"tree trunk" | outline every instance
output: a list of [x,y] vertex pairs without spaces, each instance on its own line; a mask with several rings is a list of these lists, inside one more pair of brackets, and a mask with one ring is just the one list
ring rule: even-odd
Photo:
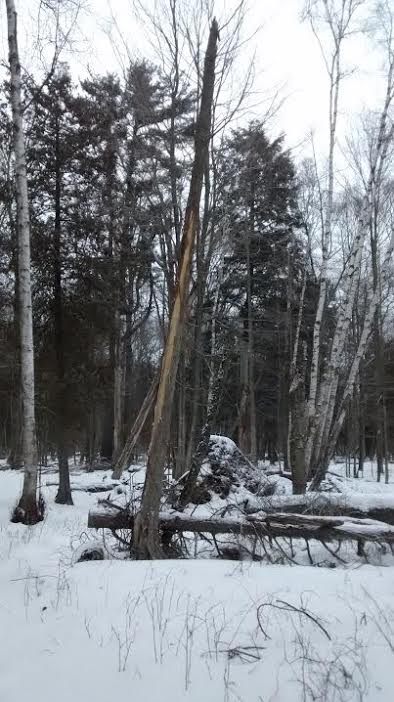
[[248,396],[249,384],[248,361],[248,353],[247,342],[244,336],[244,329],[242,329],[239,339],[239,353],[240,389],[239,413],[238,424],[238,445],[241,451],[248,456],[250,449],[248,413]]
[[[305,493],[307,480],[307,467],[305,459],[306,437],[308,418],[307,408],[305,400],[306,346],[304,345],[302,359],[299,363],[299,351],[302,322],[304,311],[304,301],[306,288],[307,274],[305,269],[300,297],[298,315],[291,360],[290,360],[288,400],[289,411],[287,435],[287,450],[289,466],[293,476],[293,493]],[[296,370],[300,363],[299,371]]]
[[359,428],[359,459],[358,463],[357,474],[355,477],[359,478],[360,474],[364,475],[364,466],[366,449],[365,446],[365,422],[364,399],[364,389],[362,381],[362,369],[360,369],[359,398],[359,414],[358,418]]
[[[247,358],[248,358],[247,368],[249,416],[250,434],[250,459],[255,465],[257,462],[257,445],[256,422],[255,380],[254,347],[253,307],[252,293],[253,291],[252,283],[253,279],[253,268],[250,255],[250,235],[248,231],[245,239],[246,243],[247,273],[247,312],[248,334]],[[251,227],[253,233],[254,227],[254,201],[251,208]]]
[[[289,451],[290,443],[289,430],[291,425],[290,414],[289,392],[292,362],[293,335],[292,334],[292,312],[293,290],[293,280],[294,274],[292,262],[292,250],[289,245],[288,250],[287,273],[286,298],[286,328],[284,334],[284,352],[285,362],[284,367],[280,369],[279,379],[280,387],[279,426],[280,449],[282,450],[285,471],[291,471],[290,455]],[[306,269],[304,276],[306,278]],[[303,301],[302,290],[301,297]]]
[[122,449],[123,423],[124,396],[125,362],[124,343],[123,339],[124,333],[122,319],[119,308],[120,301],[118,300],[114,318],[114,374],[113,397],[113,433],[112,462],[116,461]]
[[153,558],[162,556],[159,534],[159,510],[162,491],[163,473],[168,449],[169,433],[175,384],[181,348],[182,335],[186,311],[192,258],[196,232],[199,225],[199,209],[204,171],[208,155],[208,148],[211,135],[211,114],[213,100],[218,33],[217,21],[213,20],[210,31],[205,61],[200,112],[196,126],[195,153],[188,200],[183,228],[175,297],[161,365],[160,379],[157,393],[145,483],[140,511],[137,515],[134,534],[134,546],[137,557],[142,558],[147,557]]
[[13,124],[13,144],[15,159],[18,247],[19,301],[21,351],[22,438],[22,446],[24,470],[24,480],[22,494],[18,504],[14,511],[12,520],[28,524],[35,524],[43,518],[40,501],[37,500],[37,451],[35,421],[34,370],[33,324],[32,313],[30,237],[29,206],[21,91],[21,69],[19,60],[17,40],[17,17],[14,0],[6,0],[8,31],[9,59],[11,78],[11,101]]
[[334,192],[334,164],[341,75],[341,42],[344,37],[338,37],[329,72],[330,82],[329,105],[329,144],[327,201],[325,213],[321,212],[322,224],[322,262],[320,276],[319,296],[313,331],[313,347],[310,374],[310,385],[308,403],[309,426],[305,457],[306,471],[310,472],[319,411],[318,402],[318,397],[320,373],[320,351],[328,282],[328,265],[332,234],[332,223]]
[[[224,365],[223,352],[223,347],[219,351],[217,347],[217,338],[216,321],[217,317],[221,275],[219,275],[218,283],[215,295],[212,317],[211,346],[211,356],[209,370],[209,375],[207,399],[207,406],[205,423],[201,431],[200,440],[192,457],[188,474],[179,501],[179,506],[184,507],[190,500],[194,490],[201,466],[208,453],[211,431],[212,426],[217,409],[219,398],[219,388],[223,378],[223,369]],[[216,362],[219,356],[219,363]]]
[[375,390],[374,397],[376,410],[373,414],[373,418],[375,427],[376,445],[377,475],[377,481],[379,482],[384,472],[384,359],[383,338],[381,324],[381,311],[380,276],[378,256],[378,203],[375,202],[371,224],[371,249],[373,288],[375,290],[379,289],[379,300],[375,315],[373,333]]
[[185,470],[186,452],[186,371],[185,373],[186,360],[184,354],[182,354],[179,365],[177,388],[178,409],[177,416],[176,446],[175,461],[173,476],[176,480],[182,475]]
[[60,155],[59,117],[57,113],[55,120],[55,216],[53,262],[54,268],[54,328],[57,374],[57,391],[56,426],[57,452],[59,467],[59,486],[55,501],[60,504],[73,505],[70,482],[67,446],[65,436],[67,419],[65,410],[66,398],[65,371],[64,346],[63,313],[62,271],[61,252],[61,178]]
[[[201,230],[197,232],[196,251],[196,303],[194,337],[194,349],[193,388],[191,406],[191,417],[185,464],[185,468],[189,471],[196,446],[197,429],[201,418],[201,407],[202,389],[201,385],[203,350],[202,344],[203,336],[204,310],[204,301],[206,284],[212,252],[212,239],[209,235],[213,229],[210,225],[214,204],[211,208],[211,181],[209,160],[207,160],[204,176],[204,207]],[[215,181],[214,179],[213,197],[215,203]]]
[[[371,495],[367,504],[355,496],[351,497],[345,493],[312,493],[308,492],[304,495],[291,495],[285,496],[281,495],[262,498],[258,508],[250,511],[247,516],[251,517],[257,513],[267,515],[268,519],[271,513],[293,514],[317,516],[349,516],[353,518],[374,520],[394,526],[394,506],[392,498],[388,495],[387,502],[382,501],[382,495]],[[129,528],[134,517],[129,511],[115,506],[106,499],[100,501],[97,507],[90,511],[88,519],[88,526],[96,528]]]
[[[201,388],[201,367],[203,350],[202,347],[202,328],[203,316],[202,311],[203,301],[200,297],[198,289],[197,292],[197,304],[194,337],[194,353],[193,376],[193,388],[191,402],[191,418],[189,432],[189,438],[187,445],[186,456],[183,468],[189,470],[195,446],[197,430],[201,413],[200,406],[202,393]],[[199,289],[201,284],[199,280],[197,284]],[[176,476],[179,478],[183,471]]]
[[[208,533],[213,534],[234,534],[264,538],[288,538],[315,539],[323,542],[350,541],[394,543],[394,528],[378,521],[373,521],[347,516],[334,516],[304,515],[292,513],[272,513],[260,519],[251,516],[238,519],[215,518],[203,518],[177,513],[164,513],[158,513],[158,526],[168,535],[177,532]],[[127,529],[137,528],[137,524],[132,515],[125,510],[119,511],[113,508],[96,512],[89,513],[88,527],[94,528]]]
[[289,398],[291,422],[291,430],[289,443],[290,447],[290,460],[292,476],[293,490],[293,494],[302,494],[306,492],[307,478],[307,470],[305,462],[305,449],[307,440],[308,415],[305,400],[306,351],[306,346],[304,346],[303,358],[298,373],[295,369],[295,364],[291,369],[292,382],[289,391]]
[[[11,444],[7,462],[11,469],[19,469],[23,467],[22,444],[22,410],[20,380],[20,343],[19,292],[18,251],[17,252],[18,245],[16,240],[12,258],[12,269],[15,281],[14,288],[13,311],[14,315],[13,320],[13,333],[15,350],[14,363],[12,370],[12,376],[14,383],[14,391],[11,400]],[[12,193],[9,191],[9,199],[12,207]],[[13,222],[11,211],[10,213],[10,222]]]

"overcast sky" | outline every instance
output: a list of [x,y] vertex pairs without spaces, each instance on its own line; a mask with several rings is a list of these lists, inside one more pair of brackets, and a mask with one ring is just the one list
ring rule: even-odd
[[[284,103],[270,128],[274,135],[284,130],[287,136],[287,142],[299,155],[309,149],[305,142],[312,129],[315,133],[319,151],[323,151],[327,132],[328,81],[320,49],[308,23],[301,22],[300,15],[305,0],[249,0],[249,11],[244,35],[252,34],[257,28],[262,27],[239,60],[239,73],[246,65],[252,49],[256,49],[256,91],[261,96],[267,98],[279,88]],[[111,13],[115,15],[123,36],[133,57],[148,54],[149,58],[154,58],[143,28],[133,13],[131,0],[89,0],[89,11],[80,17],[80,35],[85,40],[79,43],[79,53],[71,59],[67,56],[76,78],[84,76],[87,65],[96,73],[119,69],[119,61],[104,30],[111,25]],[[379,74],[379,57],[372,51],[370,42],[359,34],[348,43],[345,58],[346,65],[353,72],[343,85],[341,100],[341,131],[343,135],[355,120],[355,116],[365,107],[374,107],[380,104],[382,84]],[[22,59],[29,64],[31,56],[29,46],[30,38],[34,36],[34,0],[17,0],[21,26],[25,32],[20,37]],[[219,21],[231,8],[233,0],[218,0],[218,11]],[[4,55],[6,43],[4,3],[1,3],[2,46]],[[368,6],[372,7],[375,0],[366,0]]]

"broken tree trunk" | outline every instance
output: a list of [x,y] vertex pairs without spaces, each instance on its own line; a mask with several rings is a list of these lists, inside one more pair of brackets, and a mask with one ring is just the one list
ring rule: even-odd
[[171,417],[176,377],[181,349],[182,334],[184,325],[194,244],[199,223],[199,210],[204,172],[208,157],[208,149],[211,136],[211,117],[214,89],[218,34],[218,26],[215,18],[211,26],[205,59],[200,110],[196,126],[195,143],[195,152],[188,199],[184,221],[180,252],[176,290],[167,337],[163,354],[148,457],[146,476],[140,512],[137,516],[134,534],[134,549],[139,558],[156,558],[162,555],[159,533],[159,512],[162,489],[162,477],[168,450]]
[[117,460],[111,477],[115,480],[119,480],[123,472],[127,467],[131,459],[133,450],[145,425],[148,416],[153,406],[158,384],[158,377],[155,377],[150,387],[132,427],[128,438]]
[[[169,534],[178,532],[209,533],[213,535],[222,534],[233,534],[243,536],[251,536],[275,538],[291,538],[314,539],[325,542],[334,541],[354,540],[363,542],[372,541],[394,543],[394,527],[387,524],[369,519],[361,519],[344,516],[323,516],[280,513],[273,513],[261,519],[249,517],[240,518],[223,518],[209,519],[175,513],[158,513],[158,526],[162,532]],[[134,516],[123,510],[118,510],[112,507],[89,513],[88,524],[89,528],[134,529]]]

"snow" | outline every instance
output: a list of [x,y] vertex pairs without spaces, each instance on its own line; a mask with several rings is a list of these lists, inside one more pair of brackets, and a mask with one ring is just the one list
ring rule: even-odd
[[[87,510],[95,504],[98,496],[79,491],[74,494],[75,507],[54,504],[55,487],[44,487],[48,511],[44,522],[32,528],[9,523],[9,515],[21,485],[21,473],[0,471],[0,627],[3,645],[0,660],[0,700],[6,702],[53,702],[108,702],[112,699],[135,699],[150,702],[230,702],[237,700],[244,702],[295,702],[303,700],[356,700],[391,702],[394,641],[394,568],[366,566],[333,569],[212,560],[139,562],[112,559],[74,564],[76,554],[86,540],[96,544],[100,535],[86,533]],[[83,477],[84,484],[100,482],[103,476],[96,472]]]

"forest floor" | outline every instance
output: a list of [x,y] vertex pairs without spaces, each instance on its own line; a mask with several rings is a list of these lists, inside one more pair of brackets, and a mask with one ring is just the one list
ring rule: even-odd
[[[359,560],[349,563],[327,562],[331,567],[285,564],[281,565],[206,559],[147,562],[113,559],[76,563],[76,556],[84,542],[98,538],[86,530],[88,510],[96,504],[98,495],[75,490],[73,507],[55,505],[56,486],[43,487],[47,510],[44,522],[34,527],[10,524],[9,515],[21,488],[22,474],[0,469],[0,697],[1,702],[53,702],[109,702],[114,699],[153,702],[235,702],[295,702],[308,700],[390,702],[394,699],[392,668],[394,664],[394,558],[387,554],[377,566]],[[394,494],[394,483],[376,486],[370,473],[362,480],[349,482],[357,492]],[[103,480],[105,473],[73,474],[73,483],[93,484]],[[55,474],[43,475],[43,483],[55,481]],[[332,468],[340,474],[342,466]]]

